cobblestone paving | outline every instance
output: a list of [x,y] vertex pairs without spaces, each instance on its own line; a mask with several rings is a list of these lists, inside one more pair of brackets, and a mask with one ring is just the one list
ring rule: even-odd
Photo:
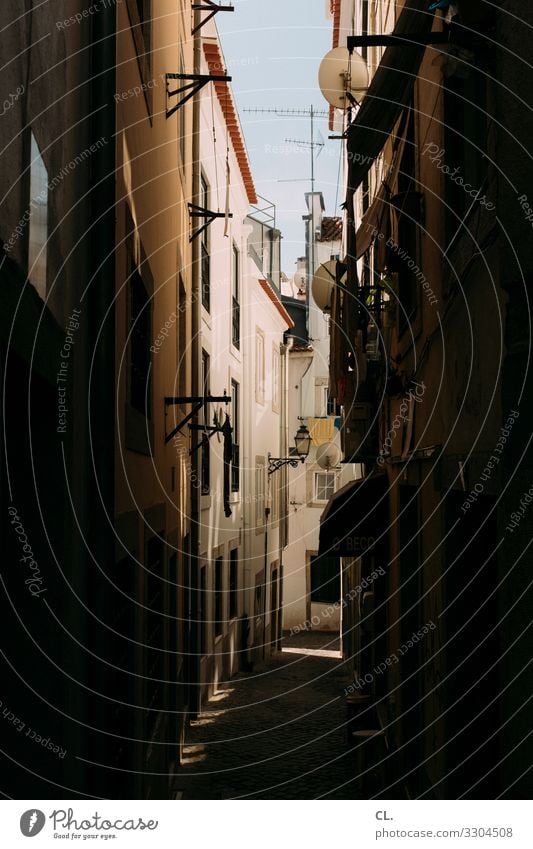
[[[341,697],[348,678],[340,659],[283,652],[278,654],[262,669],[233,679],[225,686],[227,697],[205,705],[199,720],[187,730],[185,760],[176,777],[176,787],[184,792],[184,799],[230,799],[235,798],[270,799],[355,799],[352,777],[354,773],[353,757],[347,752],[345,723],[346,717],[344,701]],[[283,641],[284,649],[307,647],[334,650],[339,648],[330,635],[306,634]]]

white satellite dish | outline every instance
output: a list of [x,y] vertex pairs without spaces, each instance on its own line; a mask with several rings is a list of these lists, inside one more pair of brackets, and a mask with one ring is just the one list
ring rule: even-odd
[[336,281],[336,274],[337,260],[330,260],[320,266],[317,270],[313,279],[311,288],[313,299],[320,310],[325,313],[331,313],[333,289]]
[[367,64],[361,55],[356,52],[350,53],[347,47],[336,47],[327,53],[320,64],[318,78],[319,86],[324,97],[333,107],[344,110],[350,108],[355,101],[359,102],[368,89],[369,79]]
[[316,461],[320,468],[327,470],[328,469],[335,468],[339,464],[341,456],[340,449],[334,443],[328,442],[318,447],[316,453]]

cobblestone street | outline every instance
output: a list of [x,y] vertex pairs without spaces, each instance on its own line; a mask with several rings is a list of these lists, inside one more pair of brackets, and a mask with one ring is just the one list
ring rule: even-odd
[[207,704],[197,722],[188,729],[183,764],[176,778],[176,788],[182,791],[185,799],[221,799],[244,798],[267,799],[354,799],[353,762],[346,745],[346,711],[342,692],[348,680],[339,657],[300,654],[304,646],[314,651],[335,652],[339,646],[333,635],[306,634],[283,641],[284,651],[277,654],[265,668],[237,677],[225,685],[227,696]]

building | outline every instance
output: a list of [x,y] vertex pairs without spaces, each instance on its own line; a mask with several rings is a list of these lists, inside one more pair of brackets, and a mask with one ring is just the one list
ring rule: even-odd
[[[200,233],[201,287],[199,384],[202,396],[219,398],[216,403],[206,403],[201,411],[199,457],[199,611],[200,703],[217,694],[234,673],[268,657],[277,644],[281,588],[280,519],[283,515],[279,480],[268,475],[268,455],[281,456],[285,404],[282,357],[283,333],[292,323],[280,300],[280,234],[256,193],[230,84],[221,80],[200,96],[200,206],[214,214],[214,219]],[[202,29],[202,74],[224,74],[226,65],[214,21]],[[227,423],[231,428],[231,441],[227,443],[222,432],[211,433],[204,428]],[[227,405],[221,400],[225,393],[230,401]]]
[[[338,557],[318,558],[320,515],[334,491],[353,478],[354,468],[340,467],[340,420],[334,402],[330,402],[329,381],[329,317],[317,307],[312,294],[313,274],[322,264],[337,260],[341,250],[342,218],[326,216],[322,192],[313,192],[305,195],[308,212],[304,217],[306,255],[299,260],[296,274],[290,283],[285,284],[283,302],[293,318],[295,326],[287,335],[291,346],[289,350],[289,434],[295,433],[301,422],[305,421],[312,438],[311,450],[304,464],[289,471],[289,529],[288,544],[284,557],[283,628],[290,633],[316,629],[340,633],[341,614],[339,605],[341,594],[340,561]],[[331,455],[331,466],[321,467],[317,461],[317,451],[320,446],[335,446]],[[337,607],[331,612],[328,605],[336,603]]]
[[[433,15],[425,2],[407,1],[402,8],[342,0],[331,3],[335,47],[351,35],[390,33],[421,37],[452,27],[449,47],[359,46],[371,72],[371,85],[358,111],[332,114],[332,128],[346,130],[348,172],[342,273],[347,272],[347,291],[336,285],[332,313],[331,369],[333,393],[343,408],[342,434],[344,461],[364,462],[365,478],[333,497],[322,518],[320,550],[340,553],[347,584],[357,591],[345,619],[345,646],[355,672],[354,691],[372,696],[373,722],[387,733],[388,751],[374,751],[388,794],[407,793],[425,798],[522,798],[531,786],[522,765],[530,760],[522,693],[531,685],[523,660],[528,583],[521,557],[528,535],[524,501],[531,462],[526,407],[532,389],[526,363],[524,282],[532,270],[526,246],[532,170],[519,152],[532,130],[518,103],[531,84],[522,35],[511,24],[513,10],[524,18],[524,8],[512,3],[504,9],[459,2]],[[373,589],[362,604],[361,582]],[[517,60],[508,63],[505,50]]]
[[251,210],[247,220],[250,230],[248,246],[249,258],[249,279],[246,309],[245,361],[246,365],[244,403],[248,414],[245,420],[247,449],[245,463],[247,482],[245,501],[245,566],[247,591],[246,612],[250,620],[250,662],[256,665],[266,660],[281,647],[281,614],[283,602],[283,552],[287,542],[287,469],[285,465],[278,468],[275,459],[289,457],[288,412],[289,408],[288,349],[283,335],[293,327],[292,319],[282,303],[281,290],[281,235],[275,224],[275,209],[272,217],[265,213],[264,204]]
[[[184,400],[192,395],[192,313],[193,291],[189,207],[192,196],[192,102],[172,112],[175,102],[167,93],[167,74],[192,71],[194,54],[188,5],[166,2],[122,3],[116,7],[117,17],[115,262],[116,288],[114,328],[116,366],[115,505],[116,594],[111,590],[105,591],[107,609],[114,611],[115,631],[125,630],[125,639],[116,641],[116,666],[126,671],[120,684],[136,710],[118,704],[115,718],[116,728],[136,730],[131,736],[146,742],[119,748],[117,766],[137,773],[133,796],[166,798],[171,776],[165,776],[179,756],[178,746],[189,704],[189,614],[191,507],[189,484],[189,435],[183,429],[168,437],[191,406]],[[132,635],[137,642],[133,653],[129,640]],[[178,404],[168,402],[173,398],[183,399]]]
[[[1,83],[13,101],[2,122],[9,143],[2,153],[2,362],[9,415],[3,420],[7,462],[2,474],[2,494],[11,511],[2,521],[2,538],[11,561],[26,570],[8,587],[13,643],[4,672],[10,678],[11,712],[29,731],[9,742],[13,795],[51,798],[62,792],[72,796],[168,797],[188,700],[187,627],[187,540],[190,533],[190,499],[185,454],[164,441],[172,420],[165,397],[191,395],[192,280],[187,201],[191,199],[192,105],[167,118],[166,74],[193,67],[189,3],[129,1],[86,8],[75,2],[65,20],[47,6],[24,13],[13,3],[4,11],[12,23],[5,47],[10,69]],[[38,738],[52,744],[40,752],[33,741]]]

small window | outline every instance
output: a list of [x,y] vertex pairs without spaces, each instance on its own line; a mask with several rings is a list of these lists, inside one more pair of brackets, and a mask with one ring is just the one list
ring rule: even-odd
[[264,525],[265,491],[264,481],[265,469],[264,464],[259,464],[256,460],[255,479],[255,491],[256,513],[256,526],[259,528]]
[[151,8],[152,4],[152,0],[136,0],[137,7],[140,24],[142,39],[145,53],[148,57],[150,53],[150,38],[151,18],[152,12]]
[[235,245],[233,246],[232,265],[232,343],[238,350],[240,347],[240,260],[239,253]]
[[231,383],[232,405],[232,426],[233,430],[232,437],[232,451],[231,474],[231,488],[232,492],[238,492],[240,488],[240,385],[232,379]]
[[314,501],[319,502],[328,502],[333,495],[335,490],[335,474],[327,472],[315,472],[314,487]]
[[48,173],[35,137],[31,132],[30,198],[29,211],[30,216],[29,225],[28,269],[29,279],[41,297],[45,300],[47,285],[47,253],[48,231]]
[[229,618],[232,619],[237,616],[238,580],[238,549],[232,549],[230,553],[229,590]]
[[223,557],[218,557],[215,563],[215,582],[214,605],[214,626],[215,636],[219,636],[223,633],[224,615],[223,575],[224,564]]
[[256,336],[256,350],[255,373],[255,385],[256,401],[261,404],[264,404],[265,398],[265,339],[263,334],[261,331],[257,331]]
[[178,280],[178,381],[179,395],[184,398],[187,394],[187,352],[188,348],[187,339],[187,299],[186,288],[182,277],[180,273]]
[[[209,228],[207,227],[202,231],[201,238],[201,281],[202,303],[208,313],[210,310],[210,266],[209,243]],[[209,209],[209,187],[204,175],[202,173],[201,180],[201,191],[200,206],[205,209]]]
[[278,348],[275,344],[272,350],[272,407],[275,412],[278,412],[280,408],[280,356]]

